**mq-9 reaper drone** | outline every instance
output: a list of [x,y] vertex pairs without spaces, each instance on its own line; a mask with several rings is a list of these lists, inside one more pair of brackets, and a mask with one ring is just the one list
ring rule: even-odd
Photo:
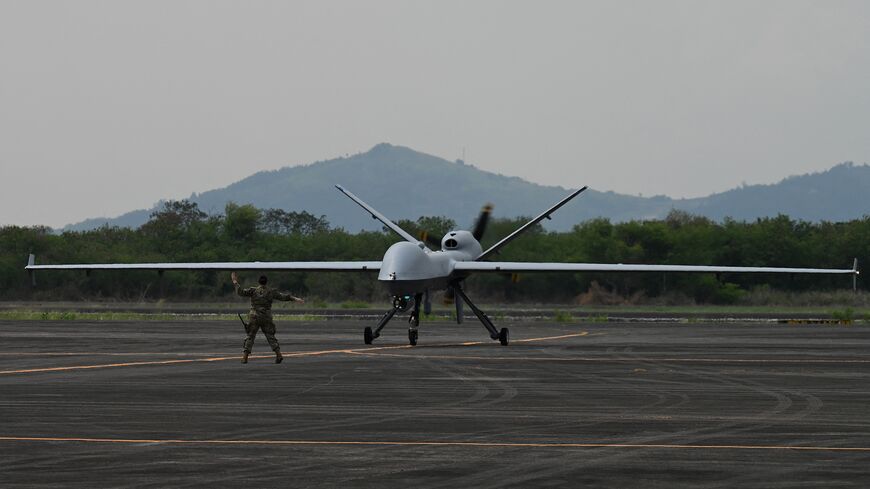
[[467,304],[489,333],[490,337],[504,345],[509,345],[509,328],[497,329],[488,316],[473,303],[463,290],[463,281],[474,272],[518,273],[533,272],[684,272],[707,273],[772,273],[847,274],[858,275],[856,258],[852,269],[836,269],[627,264],[501,262],[486,260],[524,232],[563,206],[588,187],[576,190],[519,228],[484,251],[480,243],[488,220],[490,207],[485,207],[473,231],[457,230],[448,232],[440,241],[426,237],[421,241],[415,238],[341,185],[335,186],[339,190],[386,226],[404,239],[390,246],[381,261],[265,262],[163,263],[91,264],[36,265],[32,254],[26,268],[31,274],[37,270],[67,269],[90,270],[164,270],[257,271],[283,271],[378,272],[378,279],[393,297],[392,308],[385,313],[375,328],[365,327],[364,342],[370,345],[397,312],[412,310],[409,320],[409,341],[412,346],[417,344],[421,304],[427,314],[430,308],[429,295],[432,291],[445,290],[446,297],[455,299],[456,321],[461,324],[463,317],[463,303]]

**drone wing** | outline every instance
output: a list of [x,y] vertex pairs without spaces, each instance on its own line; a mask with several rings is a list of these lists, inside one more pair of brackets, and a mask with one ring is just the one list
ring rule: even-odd
[[774,267],[705,266],[683,265],[610,264],[582,263],[540,263],[518,262],[487,262],[472,261],[455,263],[454,271],[479,272],[504,272],[508,273],[533,272],[678,272],[701,273],[776,273],[799,274],[858,274],[857,264],[851,269],[788,268]]
[[415,244],[419,243],[419,241],[385,216],[363,201],[358,197],[340,185],[335,185],[335,187],[365,210],[372,215],[373,218],[378,220],[386,226],[404,239]]
[[106,264],[74,264],[36,265],[31,254],[31,258],[25,269],[31,272],[38,270],[153,270],[157,271],[176,270],[199,271],[331,271],[335,272],[370,271],[378,271],[381,266],[381,261],[334,261],[312,262],[216,262],[194,263],[128,263]]

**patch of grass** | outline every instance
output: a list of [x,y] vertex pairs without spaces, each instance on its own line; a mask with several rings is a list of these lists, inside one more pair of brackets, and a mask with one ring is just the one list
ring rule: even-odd
[[318,309],[324,309],[328,308],[328,304],[324,301],[320,300],[317,300],[311,303],[311,307]]
[[555,312],[554,317],[555,322],[570,322],[574,320],[573,316],[570,312],[561,310]]
[[367,309],[371,307],[369,303],[362,301],[354,300],[350,300],[344,302],[340,304],[340,307],[344,309]]
[[39,315],[41,320],[51,320],[68,321],[72,321],[76,319],[78,313],[67,311],[63,311],[59,312],[43,312]]
[[842,310],[836,310],[831,313],[832,317],[837,320],[844,323],[850,323],[854,320],[855,314],[854,309],[848,307]]
[[295,315],[282,315],[272,317],[276,321],[302,322],[317,321],[326,321],[327,318],[325,316],[321,316],[309,314],[299,314]]
[[588,316],[586,319],[587,322],[598,323],[604,323],[608,322],[609,318],[607,315],[595,315],[593,316]]
[[[188,313],[148,313],[126,312],[86,312],[52,311],[9,310],[0,312],[0,320],[21,321],[203,321],[207,320],[232,321],[238,321],[238,316],[234,314]],[[276,315],[276,319],[288,319],[297,317],[288,315]]]

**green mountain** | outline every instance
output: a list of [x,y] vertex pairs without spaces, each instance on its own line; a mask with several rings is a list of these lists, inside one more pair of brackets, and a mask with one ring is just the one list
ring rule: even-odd
[[[324,215],[333,227],[342,227],[350,231],[381,228],[365,212],[335,189],[334,184],[341,184],[392,219],[416,219],[421,216],[444,216],[454,219],[460,227],[470,226],[484,202],[494,203],[496,217],[532,216],[566,195],[570,189],[534,184],[521,179],[483,171],[460,161],[452,162],[403,147],[382,143],[363,154],[257,173],[226,187],[192,195],[190,199],[208,213],[220,214],[228,201],[264,208],[279,208],[290,211],[306,211],[318,216]],[[672,199],[666,196],[642,197],[590,190],[555,214],[545,227],[555,230],[570,229],[575,223],[604,216],[614,221],[663,218],[673,208],[721,220],[726,217],[745,220],[780,214],[811,221],[844,221],[870,214],[870,200],[865,197],[870,187],[870,166],[844,163],[824,172],[788,178],[776,184],[747,186],[697,199]],[[115,218],[91,219],[69,226],[64,230],[84,230],[104,225],[136,227],[147,221],[151,210],[137,210]]]

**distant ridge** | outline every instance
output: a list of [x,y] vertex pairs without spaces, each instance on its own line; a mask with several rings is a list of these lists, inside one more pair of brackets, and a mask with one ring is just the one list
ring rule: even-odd
[[[331,225],[354,232],[364,229],[380,229],[379,225],[333,187],[342,184],[392,219],[416,219],[421,216],[444,216],[454,219],[460,227],[469,226],[482,205],[487,202],[495,204],[495,217],[530,216],[542,210],[568,193],[568,188],[538,185],[521,179],[483,171],[461,161],[452,162],[405,147],[381,143],[365,153],[270,171],[259,172],[226,187],[192,195],[190,199],[210,214],[220,214],[228,201],[264,208],[280,208],[326,216]],[[565,230],[580,222],[599,217],[620,221],[664,218],[672,208],[720,220],[729,217],[739,220],[753,220],[759,217],[786,214],[793,218],[811,221],[844,221],[870,215],[870,166],[844,163],[823,172],[789,177],[776,184],[746,186],[701,198],[673,199],[665,196],[643,197],[591,190],[556,214],[546,227],[553,230]],[[136,210],[114,218],[91,219],[68,226],[63,230],[84,230],[104,226],[137,227],[147,221],[152,210]],[[575,189],[588,182],[576,182]]]

